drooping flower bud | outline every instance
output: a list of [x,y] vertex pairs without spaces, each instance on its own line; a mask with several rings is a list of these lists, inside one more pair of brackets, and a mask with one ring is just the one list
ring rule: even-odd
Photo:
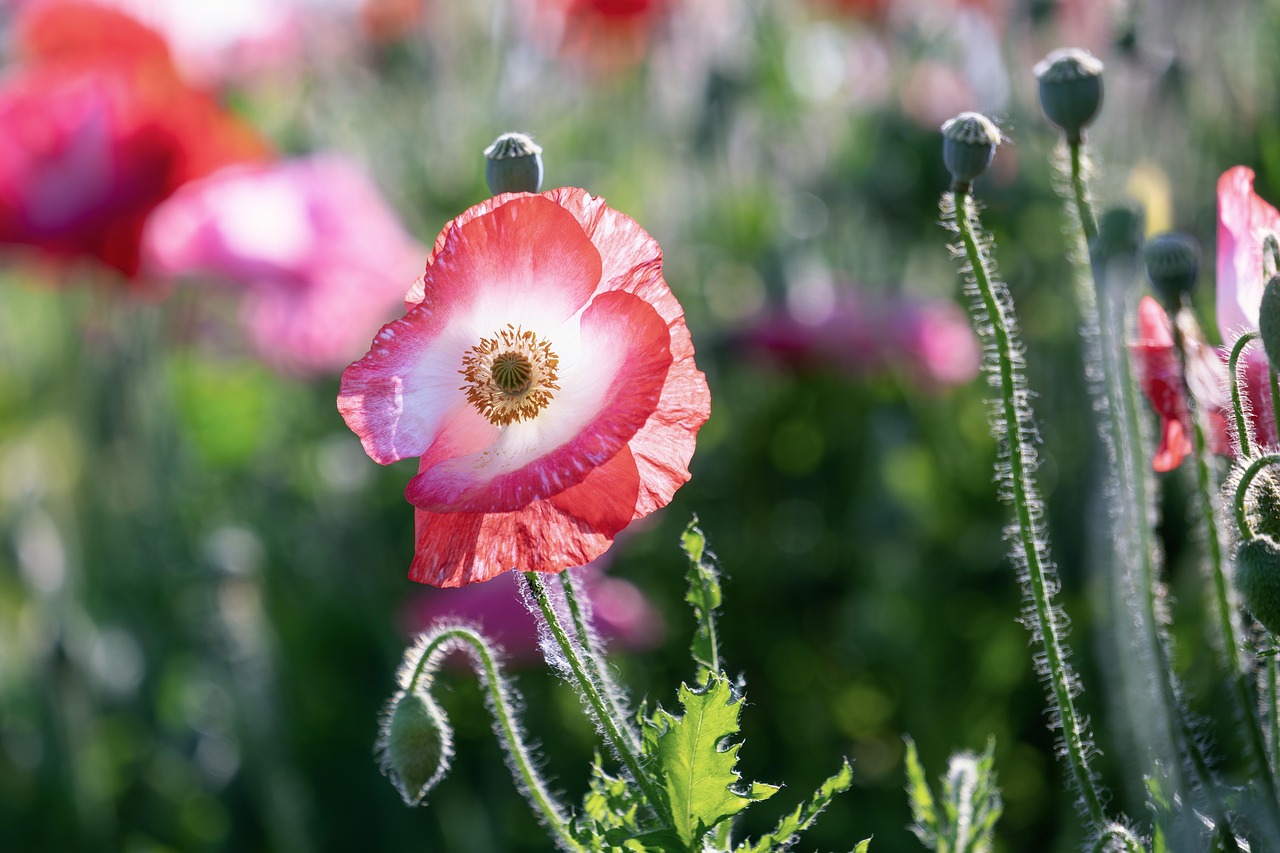
[[1280,548],[1271,539],[1260,537],[1241,542],[1236,551],[1236,584],[1246,607],[1261,624],[1273,633],[1280,633]]
[[957,192],[968,192],[974,179],[986,171],[993,159],[996,148],[1002,137],[998,128],[990,119],[976,112],[963,112],[944,123],[941,130],[944,137],[943,152],[944,163],[953,178],[952,189]]
[[408,691],[398,691],[384,717],[377,749],[381,755],[381,767],[399,791],[406,804],[412,806],[423,804],[427,795],[447,774],[453,755],[453,733],[446,716],[427,690],[421,688]]
[[1148,242],[1145,253],[1148,278],[1172,315],[1181,305],[1183,298],[1190,295],[1196,284],[1199,262],[1199,250],[1195,241],[1187,235],[1174,232],[1169,232],[1155,236]]
[[495,194],[510,192],[524,192],[535,193],[539,191],[543,178],[542,150],[528,135],[512,132],[500,135],[484,152],[486,159],[486,179],[491,191]]
[[1034,67],[1034,73],[1038,79],[1041,105],[1046,118],[1053,124],[1063,130],[1069,143],[1078,144],[1083,136],[1083,129],[1090,124],[1099,111],[1102,101],[1102,62],[1083,49],[1064,48],[1053,51]]
[[1280,275],[1271,277],[1264,288],[1259,309],[1259,332],[1268,359],[1273,369],[1279,369],[1280,363]]

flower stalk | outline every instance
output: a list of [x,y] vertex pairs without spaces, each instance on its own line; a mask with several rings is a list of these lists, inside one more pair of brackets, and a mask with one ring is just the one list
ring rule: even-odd
[[478,630],[465,626],[447,626],[422,637],[417,647],[411,648],[405,661],[412,665],[404,681],[404,694],[429,689],[441,660],[455,650],[463,650],[475,668],[486,694],[486,704],[493,715],[495,733],[508,758],[517,787],[526,797],[540,821],[550,830],[558,847],[572,853],[588,853],[570,831],[565,809],[553,796],[538,771],[513,710],[514,689],[505,675],[491,644]]
[[669,827],[671,822],[662,794],[642,765],[638,751],[634,749],[624,721],[616,717],[613,708],[591,675],[577,645],[571,640],[551,599],[542,576],[536,572],[526,572],[524,576],[532,595],[576,685],[581,691],[582,697],[612,750],[627,769],[653,812]]
[[1003,283],[994,278],[972,195],[966,188],[959,188],[943,196],[942,211],[945,223],[959,234],[961,245],[953,250],[965,260],[966,293],[972,298],[971,310],[974,327],[987,346],[986,366],[998,391],[993,429],[1001,448],[997,471],[1004,495],[1013,505],[1017,524],[1009,531],[1014,543],[1013,555],[1030,597],[1029,613],[1034,639],[1041,648],[1042,668],[1061,733],[1063,751],[1072,783],[1080,797],[1080,806],[1095,832],[1107,825],[1102,796],[1089,763],[1091,747],[1087,721],[1076,710],[1074,699],[1079,687],[1067,661],[1067,651],[1062,642],[1059,609],[1052,599],[1057,583],[1049,556],[1047,540],[1039,520],[1043,510],[1033,475],[1038,457],[1033,445],[1037,430],[1029,403],[1022,347],[1016,336],[1012,302]]

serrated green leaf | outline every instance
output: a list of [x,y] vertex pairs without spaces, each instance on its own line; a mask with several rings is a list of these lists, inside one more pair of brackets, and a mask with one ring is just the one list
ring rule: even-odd
[[918,755],[916,746],[912,738],[905,736],[906,756],[907,792],[914,822],[913,831],[926,846],[931,846],[938,833],[938,820],[935,802]]
[[923,845],[940,853],[985,853],[990,850],[995,825],[1002,812],[1002,802],[994,771],[994,738],[989,739],[987,747],[981,757],[968,752],[953,754],[942,782],[942,795],[935,800],[925,779],[913,742],[907,737],[907,760],[908,792],[915,822],[912,829]]
[[701,690],[695,691],[682,683],[677,695],[686,713],[677,718],[659,707],[643,726],[644,752],[652,763],[655,777],[661,780],[678,837],[691,849],[700,850],[703,836],[723,821],[740,812],[753,802],[767,798],[779,789],[773,786],[755,784],[744,787],[735,767],[741,743],[724,746],[726,740],[738,734],[742,699],[734,696],[726,675],[717,672]]
[[848,761],[844,760],[839,770],[825,781],[807,802],[800,805],[791,813],[783,818],[772,832],[762,837],[753,844],[739,846],[740,853],[766,853],[773,850],[784,849],[791,844],[798,834],[811,826],[821,812],[827,807],[834,796],[847,790],[851,785],[853,780],[852,769]]
[[695,515],[681,536],[681,544],[690,562],[687,578],[688,586],[686,600],[693,608],[696,624],[691,644],[691,654],[696,665],[695,683],[704,684],[721,669],[716,622],[716,612],[722,601],[719,574],[714,555],[707,549],[705,536],[697,525],[697,519]]

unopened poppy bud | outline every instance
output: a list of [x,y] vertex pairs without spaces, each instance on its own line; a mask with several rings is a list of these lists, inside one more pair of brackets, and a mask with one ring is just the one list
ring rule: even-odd
[[1155,236],[1148,242],[1145,252],[1145,260],[1149,279],[1171,313],[1181,305],[1183,299],[1194,290],[1198,273],[1199,251],[1196,242],[1189,236],[1174,232],[1169,232]]
[[1268,360],[1274,370],[1280,363],[1280,275],[1271,277],[1264,288],[1259,309],[1259,332]]
[[1142,217],[1136,212],[1127,208],[1109,208],[1100,215],[1097,223],[1098,233],[1091,248],[1091,254],[1104,261],[1123,256],[1137,256],[1141,245]]
[[1241,542],[1236,551],[1236,585],[1246,607],[1263,626],[1273,633],[1280,633],[1280,549],[1271,539],[1260,537]]
[[453,754],[452,730],[444,713],[425,689],[398,693],[384,717],[381,736],[378,746],[382,756],[381,767],[401,793],[406,805],[415,806],[424,803],[427,794],[447,774]]
[[542,149],[527,135],[513,132],[500,135],[484,152],[487,161],[486,170],[486,179],[491,191],[495,194],[511,192],[539,192],[543,178]]
[[1053,51],[1034,67],[1034,72],[1039,82],[1039,91],[1042,110],[1049,121],[1064,131],[1069,143],[1076,144],[1081,141],[1083,129],[1090,124],[1099,111],[1102,101],[1102,62],[1085,50],[1073,48],[1064,48]]
[[1001,132],[990,119],[976,112],[964,112],[945,122],[941,129],[944,137],[943,152],[944,163],[953,178],[952,189],[958,192],[969,190],[974,179],[986,171],[993,159],[995,150],[1001,139]]

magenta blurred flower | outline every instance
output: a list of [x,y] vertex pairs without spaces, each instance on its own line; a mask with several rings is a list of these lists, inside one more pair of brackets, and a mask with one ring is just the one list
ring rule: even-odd
[[835,368],[861,377],[899,368],[925,387],[942,387],[966,383],[978,374],[982,353],[963,310],[950,301],[919,299],[901,295],[878,297],[851,289],[838,296],[828,310],[818,316],[801,320],[784,310],[761,317],[737,335],[740,344],[796,368]]
[[[507,663],[530,664],[543,660],[539,649],[538,622],[523,603],[519,586],[523,581],[518,573],[508,572],[488,582],[461,587],[424,590],[411,596],[403,612],[403,626],[407,635],[411,636],[427,629],[439,619],[478,624],[503,648]],[[585,592],[592,614],[592,625],[607,647],[642,652],[660,645],[665,633],[665,625],[660,614],[635,585],[628,581],[607,576],[601,564],[608,561],[607,555],[577,570],[579,589]]]
[[161,37],[124,15],[91,3],[45,2],[25,5],[15,24],[15,52],[18,58],[0,83],[0,227],[0,243],[30,246],[57,257],[91,256],[131,277],[138,272],[140,236],[146,217],[157,204],[183,184],[231,163],[266,159],[267,145],[246,125],[224,111],[206,94],[190,87],[177,75]]
[[340,368],[359,355],[382,324],[394,316],[403,304],[405,286],[420,270],[424,250],[407,233],[362,168],[347,159],[333,155],[279,162],[265,166],[229,168],[182,189],[155,211],[144,234],[147,270],[169,277],[209,272],[246,288],[243,319],[259,351],[270,362],[285,369],[307,372]]
[[[1264,243],[1272,237],[1280,251],[1280,212],[1253,192],[1254,172],[1247,167],[1237,166],[1225,172],[1218,182],[1217,282],[1216,309],[1218,326],[1224,342],[1229,346],[1245,331],[1257,330],[1262,292],[1268,275],[1277,274],[1275,258],[1265,258]],[[1277,444],[1277,432],[1269,385],[1268,364],[1260,346],[1252,346],[1244,355],[1245,387],[1252,412],[1256,440],[1265,445]]]

